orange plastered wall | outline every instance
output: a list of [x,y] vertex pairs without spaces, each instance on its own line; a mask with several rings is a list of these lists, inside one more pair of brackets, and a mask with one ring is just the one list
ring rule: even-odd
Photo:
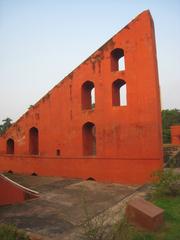
[[180,145],[180,125],[173,125],[175,126],[171,126],[171,143],[174,144]]
[[[7,139],[12,138],[15,143],[15,155],[29,155],[29,129],[33,127],[37,128],[39,132],[39,158],[56,156],[56,150],[60,149],[61,155],[59,161],[63,158],[67,158],[67,161],[63,161],[67,168],[69,164],[68,158],[76,158],[87,159],[83,154],[82,126],[87,122],[92,122],[96,127],[96,156],[93,158],[104,159],[109,159],[109,169],[112,163],[111,158],[122,159],[132,159],[143,160],[144,166],[149,163],[145,161],[149,159],[154,159],[159,162],[158,166],[162,165],[161,117],[160,119],[160,103],[159,88],[154,31],[153,22],[149,11],[145,11],[127,25],[58,84],[15,123],[0,140],[0,153],[6,154],[6,143]],[[112,106],[112,83],[117,79],[121,79],[125,81],[127,85],[127,106]],[[81,87],[85,81],[93,81],[95,88],[95,108],[88,110],[82,110],[81,101]],[[125,71],[111,71],[111,53],[115,48],[120,48],[124,50],[125,62]],[[98,159],[99,165],[95,164],[98,173],[102,167]],[[111,172],[108,180],[113,180],[113,172]],[[119,179],[130,178],[123,176],[119,174]],[[133,169],[129,169],[129,174],[135,170],[136,164]],[[120,167],[123,168],[123,163],[119,161]],[[22,163],[22,168],[17,171],[23,171],[24,167]],[[78,177],[77,171],[74,175]],[[79,165],[84,170],[84,166]],[[90,171],[87,175],[91,175]]]

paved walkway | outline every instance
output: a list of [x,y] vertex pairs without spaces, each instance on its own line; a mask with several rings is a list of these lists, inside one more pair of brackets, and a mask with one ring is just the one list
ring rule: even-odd
[[[118,184],[105,184],[92,181],[82,181],[78,179],[65,179],[57,177],[49,177],[27,176],[11,174],[7,176],[15,181],[40,193],[40,198],[28,201],[22,204],[17,204],[9,206],[0,207],[0,222],[15,224],[18,228],[21,228],[33,234],[43,236],[43,240],[47,239],[56,240],[66,240],[71,239],[69,240],[79,239],[76,233],[80,232],[81,225],[86,219],[86,210],[87,210],[91,218],[95,218],[101,214],[111,215],[111,211],[117,217],[124,201],[120,201],[135,192],[139,186],[126,186]],[[112,219],[110,215],[110,219]]]

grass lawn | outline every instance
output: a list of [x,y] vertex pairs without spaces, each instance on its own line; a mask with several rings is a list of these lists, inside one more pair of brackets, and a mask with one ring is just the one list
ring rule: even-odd
[[164,197],[154,200],[154,203],[158,206],[164,209],[165,212],[164,213],[165,223],[163,227],[156,232],[152,233],[137,231],[134,235],[133,240],[180,240],[180,196],[176,197]]

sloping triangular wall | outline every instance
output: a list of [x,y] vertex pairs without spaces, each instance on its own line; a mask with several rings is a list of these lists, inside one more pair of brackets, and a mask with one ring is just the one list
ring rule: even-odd
[[[148,181],[152,172],[162,167],[162,151],[159,86],[153,21],[149,11],[145,11],[139,15],[80,65],[21,117],[7,132],[0,140],[0,171],[6,171],[10,170],[26,173],[35,172],[40,175],[57,175],[61,176],[86,178],[91,177],[97,180],[128,183],[140,183]],[[122,67],[120,61],[124,61]],[[95,96],[92,95],[95,88]],[[124,94],[121,92],[124,87]],[[95,105],[93,102],[95,97]]]

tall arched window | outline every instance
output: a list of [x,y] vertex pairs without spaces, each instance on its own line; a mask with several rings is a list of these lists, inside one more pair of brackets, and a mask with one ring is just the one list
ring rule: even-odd
[[6,153],[9,154],[14,154],[14,140],[10,138],[9,138],[6,143]]
[[95,106],[95,90],[94,83],[91,81],[88,81],[84,82],[81,88],[81,96],[82,108],[83,110],[88,109],[93,109]]
[[111,53],[111,71],[121,71],[125,70],[125,65],[124,50],[120,48],[118,48],[114,49]]
[[112,105],[115,106],[127,106],[127,89],[126,82],[124,80],[118,79],[114,81],[112,85]]
[[33,155],[38,155],[39,153],[39,138],[38,129],[34,127],[32,127],[29,131],[29,153]]
[[84,124],[82,129],[83,139],[83,154],[86,156],[96,155],[96,129],[95,124],[91,122],[88,122]]

